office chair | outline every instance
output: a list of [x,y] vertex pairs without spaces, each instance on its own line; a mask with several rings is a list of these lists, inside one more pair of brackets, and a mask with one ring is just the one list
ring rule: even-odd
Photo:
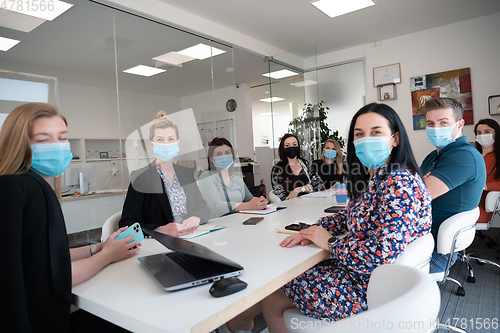
[[[479,231],[483,231],[489,230],[495,217],[500,215],[500,192],[496,191],[492,191],[487,194],[485,202],[485,212],[493,212],[491,219],[486,223],[476,223],[476,227],[475,230]],[[461,260],[466,263],[468,270],[467,282],[471,283],[475,283],[475,277],[470,261],[476,261],[483,264],[490,264],[500,268],[499,264],[493,261],[482,259],[471,254],[466,254],[464,250],[462,254]]]
[[116,213],[107,220],[104,224],[102,228],[101,238],[101,242],[105,242],[110,235],[115,231],[119,229],[119,228],[118,224],[121,218],[121,211],[117,213]]
[[271,203],[276,203],[281,202],[281,199],[277,196],[275,195],[273,190],[272,189],[269,193],[269,199]]
[[436,245],[436,249],[439,254],[449,255],[449,257],[445,271],[437,273],[432,273],[431,276],[441,285],[447,281],[451,281],[459,285],[457,289],[457,295],[461,296],[465,296],[465,290],[460,282],[448,276],[451,265],[452,257],[454,253],[464,250],[473,242],[475,234],[475,228],[476,222],[479,216],[479,208],[477,207],[474,209],[456,214],[443,221],[439,228]]
[[[289,332],[299,332],[303,333],[312,332],[324,333],[329,332],[361,332],[365,333],[376,332],[429,332],[438,327],[437,320],[440,304],[440,292],[434,280],[426,273],[421,270],[408,266],[394,264],[379,266],[373,271],[368,285],[367,296],[368,310],[336,322],[321,321],[304,315],[296,308],[288,309],[284,312],[284,318]],[[417,323],[409,327],[397,327],[402,323]]]

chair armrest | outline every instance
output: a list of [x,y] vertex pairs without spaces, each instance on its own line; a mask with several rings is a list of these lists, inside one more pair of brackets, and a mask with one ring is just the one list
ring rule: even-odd
[[485,200],[485,211],[487,212],[491,212],[495,211],[495,208],[499,199],[500,199],[500,192],[498,191],[492,191],[488,193]]

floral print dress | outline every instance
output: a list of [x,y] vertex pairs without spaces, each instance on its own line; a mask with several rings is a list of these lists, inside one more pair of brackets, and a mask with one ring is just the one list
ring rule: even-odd
[[371,273],[378,266],[392,263],[411,241],[428,233],[432,224],[431,209],[431,197],[419,175],[413,175],[407,170],[397,170],[387,174],[387,166],[383,165],[376,170],[365,191],[349,203],[347,208],[333,215],[322,218],[316,223],[335,235],[347,232],[349,236],[337,241],[334,247],[333,257],[316,265],[281,288],[299,310],[307,316],[334,321],[340,320],[367,309],[366,291]]

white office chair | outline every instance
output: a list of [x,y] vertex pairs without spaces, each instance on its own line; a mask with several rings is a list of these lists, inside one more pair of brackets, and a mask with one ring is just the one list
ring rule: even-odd
[[403,253],[400,254],[393,264],[403,265],[413,267],[421,270],[425,272],[425,273],[429,273],[430,261],[434,247],[434,239],[431,233],[425,235],[416,239],[407,245]]
[[104,224],[102,228],[101,241],[101,242],[105,242],[110,235],[115,231],[119,229],[119,228],[118,224],[121,218],[121,211],[120,211],[109,218]]
[[[385,332],[429,332],[438,326],[436,322],[439,311],[440,301],[440,292],[435,282],[427,273],[412,267],[401,265],[383,265],[376,268],[372,273],[368,286],[367,294],[368,310],[339,321],[333,322],[321,321],[305,316],[297,308],[285,310],[284,316],[289,332],[316,332],[320,333],[333,332],[360,332],[367,333],[374,332],[378,333]],[[411,323],[410,327],[397,327],[402,324]]]
[[282,201],[278,196],[277,197],[272,189],[269,193],[269,199],[271,202],[272,203],[277,203]]
[[[496,191],[493,191],[488,193],[486,197],[485,204],[485,212],[493,212],[491,219],[486,223],[476,223],[475,231],[484,231],[489,230],[495,217],[500,216],[500,192]],[[475,283],[475,277],[470,261],[476,261],[485,264],[490,264],[500,268],[500,265],[497,263],[492,261],[479,258],[469,254],[466,254],[464,250],[462,255],[461,260],[466,263],[469,273],[467,277],[467,281],[471,283]]]
[[439,228],[436,247],[437,252],[444,255],[449,255],[449,259],[447,263],[446,270],[443,272],[430,274],[439,284],[442,284],[448,280],[458,284],[457,295],[461,296],[465,296],[465,291],[461,283],[454,279],[448,276],[451,264],[453,253],[465,250],[473,242],[475,234],[475,228],[476,222],[479,216],[479,209],[477,206],[475,209],[456,214],[443,221]]

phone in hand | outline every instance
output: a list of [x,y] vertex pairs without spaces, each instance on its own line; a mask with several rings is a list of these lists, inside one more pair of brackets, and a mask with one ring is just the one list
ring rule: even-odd
[[141,228],[139,223],[137,222],[130,226],[124,231],[118,235],[115,239],[119,240],[125,238],[126,238],[131,235],[134,235],[134,238],[127,243],[128,244],[134,241],[135,239],[137,242],[137,244],[143,241],[144,239],[144,235]]
[[288,230],[298,231],[309,228],[311,226],[307,224],[299,224],[295,223],[293,224],[292,224],[285,226],[285,229]]
[[243,225],[255,225],[262,221],[265,218],[261,217],[252,217],[243,222]]

